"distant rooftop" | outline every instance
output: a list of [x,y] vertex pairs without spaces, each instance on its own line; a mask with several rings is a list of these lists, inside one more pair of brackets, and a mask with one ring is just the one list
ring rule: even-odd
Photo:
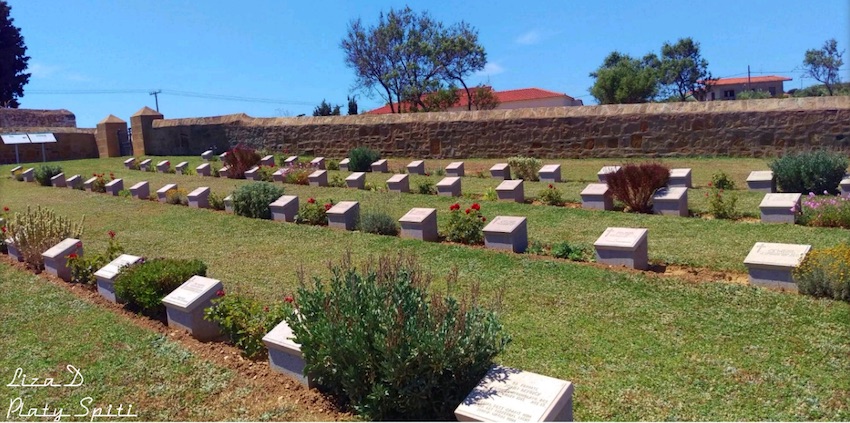
[[722,78],[718,79],[712,83],[713,86],[736,85],[751,83],[778,82],[791,81],[791,78],[780,76],[770,75],[768,76],[758,76],[750,77]]

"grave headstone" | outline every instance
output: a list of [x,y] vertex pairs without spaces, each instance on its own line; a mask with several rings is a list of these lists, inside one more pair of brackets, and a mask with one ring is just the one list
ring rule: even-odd
[[156,192],[159,203],[167,203],[167,192],[170,190],[178,190],[178,184],[172,184],[167,184],[158,190]]
[[491,177],[496,179],[507,180],[511,179],[510,166],[506,163],[497,163],[490,168]]
[[364,189],[365,185],[365,172],[354,172],[345,179],[346,184],[349,188]]
[[232,196],[233,195],[229,195],[224,198],[225,210],[226,213],[233,213]]
[[770,193],[776,192],[776,181],[772,171],[752,171],[748,176],[746,180],[749,190]]
[[283,183],[285,179],[285,169],[281,168],[277,169],[272,175],[273,179],[273,181]]
[[259,166],[255,166],[245,171],[245,178],[251,180],[259,180]]
[[32,182],[35,180],[34,177],[34,168],[29,168],[22,173],[23,181],[26,182]]
[[392,192],[401,193],[407,193],[410,191],[409,182],[409,174],[396,174],[386,180],[388,191]]
[[682,187],[666,187],[657,190],[653,197],[653,213],[658,214],[685,217],[689,217],[688,204],[688,188]]
[[219,177],[224,178],[228,178],[229,176],[229,167],[225,166],[223,166],[219,171]]
[[341,201],[330,208],[327,212],[329,227],[334,228],[352,231],[357,228],[359,221],[359,203],[355,201]]
[[673,187],[679,187],[692,188],[692,175],[691,168],[675,168],[670,170],[670,177],[668,182],[668,186]]
[[798,193],[767,193],[764,197],[759,206],[761,217],[761,221],[767,223],[787,223],[794,224],[797,217],[800,213],[802,205],[801,201],[802,195]]
[[553,183],[561,182],[561,165],[557,164],[552,164],[548,165],[544,165],[538,172],[539,181]]
[[211,167],[209,163],[204,163],[196,167],[196,173],[200,176],[210,176],[211,174]]
[[93,192],[93,186],[94,182],[96,182],[98,178],[96,177],[91,177],[85,181],[83,185],[85,190],[89,192]]
[[790,244],[757,242],[744,260],[744,264],[748,268],[749,282],[752,285],[793,290],[797,290],[797,285],[793,277],[793,270],[798,267],[811,248],[811,245]]
[[106,192],[114,196],[118,196],[120,192],[124,189],[123,180],[119,178],[120,179],[115,179],[105,184]]
[[414,208],[399,219],[401,230],[401,237],[433,242],[437,242],[439,238],[437,226],[437,210],[433,208]]
[[283,195],[269,205],[272,216],[272,220],[277,221],[293,222],[299,210],[299,200],[297,196],[291,195]]
[[136,158],[132,157],[127,159],[123,162],[126,169],[132,169],[134,162],[135,164]]
[[498,185],[496,189],[497,196],[499,200],[506,200],[521,203],[525,202],[524,193],[524,181],[520,178],[515,180],[505,180]]
[[445,171],[445,175],[453,177],[461,177],[465,176],[464,166],[464,162],[453,162],[446,166]]
[[83,182],[81,176],[78,174],[72,176],[66,180],[66,184],[68,188],[72,189],[76,189],[84,187],[83,186]]
[[132,186],[130,189],[132,197],[142,200],[148,200],[150,196],[149,187],[149,183],[146,181],[141,181]]
[[461,194],[461,181],[460,177],[445,177],[437,183],[436,186],[438,193],[438,195],[445,196],[459,197]]
[[309,185],[311,186],[324,187],[328,187],[328,172],[325,170],[317,170],[308,175]]
[[419,160],[417,161],[413,161],[409,163],[406,167],[409,174],[425,175],[425,165],[423,160]]
[[454,414],[458,421],[503,422],[573,421],[573,402],[574,386],[571,382],[521,370],[494,365],[466,398],[456,409]]
[[120,298],[116,296],[114,285],[115,279],[122,267],[131,265],[139,262],[143,259],[137,256],[122,254],[112,261],[94,273],[97,283],[97,289],[99,294],[109,301],[114,303],[123,302]]
[[273,155],[265,155],[261,160],[261,165],[266,166],[272,167],[275,166],[275,159]]
[[145,159],[139,163],[139,167],[141,171],[148,171],[150,166],[152,162],[152,159]]
[[287,165],[291,166],[297,163],[298,161],[298,156],[290,156],[285,159],[284,164]]
[[285,320],[281,322],[262,338],[263,342],[268,350],[269,354],[269,363],[272,370],[291,376],[308,387],[312,387],[312,382],[308,376],[304,373],[305,363],[301,350],[301,345],[294,341],[295,336],[290,327]]
[[178,164],[175,168],[175,172],[178,174],[185,174],[188,167],[188,162],[184,161]]
[[348,158],[343,158],[339,163],[339,167],[340,171],[347,171],[349,170],[348,165],[349,167],[350,159]]
[[71,270],[68,264],[69,257],[73,254],[79,257],[83,257],[83,248],[80,240],[73,238],[67,238],[41,254],[44,261],[45,272],[58,277],[67,282],[71,282]]
[[388,162],[386,159],[381,159],[377,161],[376,161],[371,164],[371,171],[377,173],[377,172],[384,173],[389,173]]
[[224,152],[218,156],[220,160],[222,163],[226,163],[227,158],[228,156],[228,152]]
[[211,160],[214,154],[215,153],[211,150],[206,150],[208,151],[204,151],[201,155],[202,159],[208,162]]
[[643,228],[623,228],[611,227],[606,229],[594,244],[598,262],[605,264],[617,266],[625,266],[631,268],[642,270],[648,269],[648,230]]
[[217,296],[219,292],[223,292],[223,285],[219,280],[195,275],[179,287],[163,298],[162,303],[166,306],[168,325],[169,327],[181,329],[187,331],[195,338],[202,341],[214,339],[220,334],[219,327],[214,323],[204,319],[204,310],[212,305],[211,300]]
[[603,166],[597,174],[598,182],[607,184],[607,178],[609,174],[616,173],[622,166]]
[[521,253],[525,252],[528,245],[527,226],[527,220],[525,217],[511,216],[497,216],[486,225],[483,229],[485,240],[485,247],[498,250],[506,250]]
[[171,167],[170,161],[166,160],[163,160],[156,165],[157,172],[162,173],[168,173]]
[[188,206],[194,208],[209,208],[209,196],[211,191],[209,187],[199,187],[194,190],[188,194]]
[[596,210],[613,210],[613,196],[607,184],[603,183],[590,183],[580,194],[582,201],[582,208]]
[[22,166],[17,166],[13,168],[12,168],[10,172],[11,176],[14,177],[15,177],[16,172],[20,171],[23,169]]
[[66,187],[66,182],[64,173],[59,173],[51,178],[51,185],[54,187]]
[[311,166],[317,169],[323,170],[326,169],[325,164],[325,158],[323,157],[316,157],[310,162]]
[[840,181],[839,187],[842,195],[850,195],[850,177],[846,177]]

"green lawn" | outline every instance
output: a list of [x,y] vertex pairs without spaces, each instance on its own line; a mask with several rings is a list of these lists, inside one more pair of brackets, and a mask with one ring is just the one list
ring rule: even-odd
[[[459,267],[461,282],[481,281],[484,296],[492,297],[499,288],[505,287],[504,322],[514,341],[499,361],[508,365],[576,382],[575,416],[579,420],[847,420],[850,416],[850,308],[847,304],[721,282],[688,283],[673,279],[642,276],[580,264],[447,244],[440,244],[244,218],[217,212],[20,183],[0,177],[0,203],[19,210],[29,204],[46,205],[75,220],[86,214],[86,249],[104,249],[107,230],[115,230],[129,253],[146,256],[197,257],[209,264],[209,276],[222,279],[227,289],[271,301],[295,290],[295,272],[300,265],[312,275],[327,275],[325,263],[351,249],[356,260],[374,254],[402,249],[412,251],[437,275],[444,275],[454,266]],[[755,241],[806,242],[818,247],[833,245],[848,238],[845,230],[641,215],[483,201],[484,215],[527,215],[530,238],[548,242],[567,240],[591,244],[607,226],[638,226],[650,228],[650,259],[722,270],[745,271],[741,263]],[[412,207],[437,207],[443,219],[453,198],[284,185],[288,194],[360,201],[362,209],[381,208],[398,218]],[[169,182],[177,182],[186,190],[205,185],[224,195],[243,181],[123,171],[120,159],[62,162],[67,174],[114,171],[127,185],[150,179],[152,191]],[[704,185],[714,170],[726,164],[741,186],[748,170],[761,161],[721,159],[667,161],[671,166],[692,163],[696,185]],[[561,162],[585,170],[575,177],[591,181],[603,161],[578,161]],[[464,192],[497,185],[495,180],[464,177]],[[384,181],[389,175],[368,175],[371,181]],[[496,161],[474,161],[483,167]],[[189,158],[193,168],[201,159]]]

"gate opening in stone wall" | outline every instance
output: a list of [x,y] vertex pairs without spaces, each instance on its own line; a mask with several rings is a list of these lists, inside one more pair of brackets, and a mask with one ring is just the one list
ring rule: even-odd
[[132,127],[128,127],[127,131],[127,135],[126,139],[120,137],[120,134],[117,134],[120,141],[119,146],[120,156],[129,156],[133,155],[133,149],[131,140],[132,138]]

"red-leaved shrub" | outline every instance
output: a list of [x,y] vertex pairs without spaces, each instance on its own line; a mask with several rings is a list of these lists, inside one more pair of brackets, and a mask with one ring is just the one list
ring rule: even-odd
[[227,151],[224,161],[229,170],[228,177],[234,179],[245,179],[245,171],[246,171],[259,164],[261,160],[261,156],[253,149],[240,144]]
[[625,164],[616,172],[607,176],[607,184],[614,198],[624,203],[627,207],[627,211],[642,213],[652,213],[652,198],[656,190],[667,185],[669,179],[670,171],[667,167],[657,163],[643,163],[639,164]]

